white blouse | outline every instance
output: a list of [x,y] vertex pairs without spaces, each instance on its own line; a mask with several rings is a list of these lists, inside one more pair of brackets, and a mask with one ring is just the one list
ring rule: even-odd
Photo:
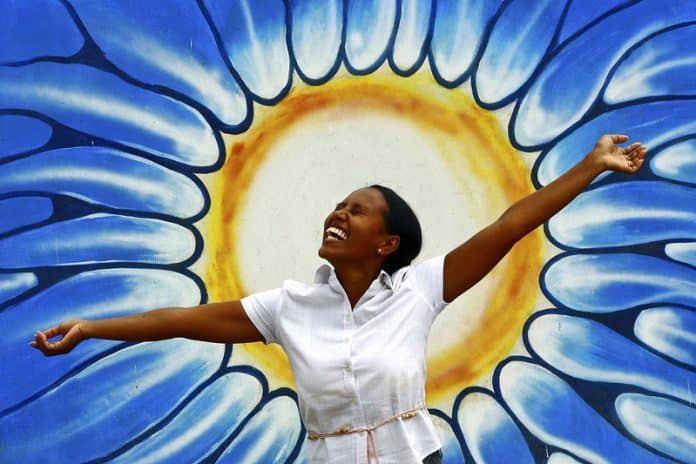
[[[426,375],[425,360],[427,339],[433,321],[446,304],[443,300],[443,271],[444,257],[440,256],[416,265],[400,269],[391,276],[382,271],[351,311],[349,301],[332,268],[326,265],[320,267],[315,276],[315,286],[287,280],[283,287],[245,297],[241,302],[250,319],[268,343],[279,343],[288,355],[297,386],[300,411],[305,427],[309,432],[322,433],[332,432],[345,427],[356,428],[373,426],[388,418],[424,404]],[[414,417],[392,421],[376,429],[374,437],[380,463],[421,463],[423,458],[442,447],[426,408]],[[309,463],[367,463],[367,432],[359,432],[313,440],[308,443]]]

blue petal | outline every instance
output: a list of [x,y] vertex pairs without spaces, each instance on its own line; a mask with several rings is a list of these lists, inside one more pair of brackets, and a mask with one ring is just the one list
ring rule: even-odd
[[[624,54],[637,42],[662,29],[681,22],[692,21],[694,17],[693,6],[680,0],[646,0],[624,9],[604,19],[570,42],[554,56],[535,80],[518,106],[512,123],[514,139],[517,144],[530,149],[553,140],[584,117],[599,95],[611,70]],[[618,120],[605,127],[625,127]]]
[[631,0],[604,0],[600,2],[571,1],[558,38],[559,43],[564,41],[570,36],[576,33],[580,29],[586,26],[593,21],[620,5],[629,5],[634,2]]
[[3,442],[3,459],[9,462],[84,462],[113,452],[171,413],[180,401],[216,370],[223,355],[224,345],[197,342],[181,339],[176,339],[132,346],[103,358],[45,395],[0,419],[0,436],[13,438]]
[[217,0],[203,0],[221,37],[230,61],[250,91],[263,100],[277,99],[290,88],[290,63],[286,42],[285,7],[282,0],[241,0],[233,3]]
[[[85,272],[60,282],[23,301],[0,312],[0,326],[4,334],[0,347],[0,365],[10,367],[11,373],[0,390],[0,411],[5,409],[50,386],[68,372],[107,349],[115,346],[117,342],[102,340],[93,340],[80,344],[69,355],[41,359],[39,353],[27,345],[34,333],[54,326],[65,320],[104,318],[121,316],[161,307],[191,306],[201,303],[201,292],[196,283],[186,276],[170,271],[146,269],[110,269]],[[31,369],[21,368],[30,365]]]
[[88,66],[47,62],[9,68],[0,68],[0,108],[36,111],[52,118],[74,129],[162,157],[197,167],[203,167],[215,164],[221,155],[221,148],[212,130],[200,113],[185,105],[169,98],[127,83],[115,76]]
[[696,63],[692,47],[684,47],[684,44],[696,43],[696,26],[687,26],[662,33],[643,43],[637,48],[629,53],[624,61],[619,64],[605,90],[603,98],[608,104],[615,104],[645,97],[664,96],[692,96],[696,94],[696,82],[693,77],[696,73]]
[[347,60],[346,64],[352,72],[363,74],[370,72],[378,67],[384,60],[393,35],[397,13],[397,5],[396,0],[348,0],[346,27],[345,52]]
[[475,95],[486,105],[498,105],[519,90],[530,77],[545,55],[552,40],[565,6],[565,2],[550,0],[543,1],[515,0],[508,5],[496,22],[477,68],[473,81]]
[[666,178],[687,183],[696,184],[696,139],[693,139],[672,145],[662,150],[650,158],[650,169],[657,175]]
[[247,99],[230,72],[224,59],[217,46],[212,32],[202,13],[194,1],[180,1],[144,8],[141,0],[121,0],[109,2],[104,1],[72,0],[78,15],[107,59],[132,77],[148,84],[167,87],[188,97],[207,107],[223,125],[233,128],[245,122],[248,109]]
[[[291,16],[291,39],[293,54],[297,63],[298,71],[306,81],[318,83],[327,78],[336,70],[339,60],[339,52],[342,38],[343,26],[343,0],[325,0],[319,8],[314,0],[290,0],[289,5]],[[322,40],[317,40],[318,36]]]
[[491,0],[487,1],[465,0],[439,0],[436,5],[433,33],[431,44],[431,63],[436,79],[447,86],[454,86],[466,79],[484,38],[484,30],[502,2]]
[[534,463],[534,459],[521,432],[513,420],[499,403],[489,394],[481,392],[472,392],[465,396],[459,406],[456,417],[461,429],[463,437],[473,457],[475,462],[497,462]]
[[17,191],[29,191],[73,196],[91,203],[95,203],[115,208],[164,214],[182,218],[189,218],[196,215],[203,209],[205,202],[202,191],[190,178],[143,158],[115,149],[95,146],[58,149],[36,154],[0,166],[0,178],[4,179],[0,186],[0,195]]
[[648,390],[688,400],[690,393],[688,385],[689,376],[693,377],[692,381],[696,382],[696,375],[674,365],[600,323],[584,318],[551,313],[547,313],[532,321],[527,333],[530,346],[534,353],[559,370],[572,377],[597,382],[607,382],[633,385]]
[[146,218],[138,218],[105,214],[95,214],[81,218],[55,223],[37,229],[24,232],[0,240],[0,268],[10,269],[45,266],[57,266],[99,263],[128,262],[132,263],[171,264],[182,262],[193,255],[196,245],[196,238],[189,229],[169,222]]
[[665,246],[665,254],[671,258],[677,261],[696,266],[696,242],[687,242],[683,243],[670,243]]
[[[0,218],[2,218],[0,225],[0,234],[3,234],[14,229],[43,221],[51,217],[53,213],[53,204],[50,199],[41,197],[17,197],[0,200]],[[0,165],[0,178],[4,180],[0,185],[0,195],[6,193],[3,188],[8,182],[9,174],[4,172],[6,167]]]
[[0,115],[0,161],[4,158],[41,147],[51,138],[52,132],[51,126],[37,119],[25,116],[15,115]]
[[640,462],[661,463],[665,461],[631,442],[622,435],[592,408],[565,382],[540,366],[528,362],[514,361],[504,365],[499,374],[500,390],[504,400],[515,415],[530,432],[544,442],[556,447],[567,450],[577,456],[590,462]]
[[555,452],[551,454],[545,464],[583,464],[571,456],[567,454],[560,452]]
[[648,309],[641,312],[635,323],[634,330],[636,337],[644,343],[657,351],[677,360],[696,367],[696,311],[673,307],[658,307]]
[[290,398],[286,396],[278,396],[269,401],[263,407],[244,427],[242,431],[222,454],[218,460],[218,464],[232,463],[237,464],[244,463],[253,464],[262,462],[268,464],[285,462],[294,449],[300,436],[301,424],[296,403]]
[[696,189],[663,182],[646,181],[609,184],[582,194],[549,221],[549,233],[557,241],[566,246],[580,248],[623,246],[673,239],[696,239],[696,210],[693,205],[696,200]]
[[[36,286],[38,282],[36,275],[32,273],[25,272],[23,273],[14,273],[0,274],[0,304],[19,295]],[[0,320],[2,317],[2,313],[0,313]]]
[[549,183],[579,162],[594,145],[599,137],[611,127],[618,127],[633,140],[642,142],[650,150],[675,139],[696,133],[696,100],[645,103],[626,107],[606,113],[586,123],[563,138],[548,151],[542,154],[537,161],[536,172],[537,182],[542,185]]
[[421,65],[426,53],[426,40],[430,27],[433,2],[418,0],[401,0],[401,13],[392,55],[393,63],[396,69],[404,74],[409,74],[415,71]]
[[34,0],[30,2],[24,1],[3,3],[0,19],[0,64],[25,61],[42,57],[70,57],[79,51],[84,43],[84,39],[64,5],[53,0]]
[[552,298],[565,307],[587,312],[604,313],[622,310],[636,306],[660,303],[668,303],[696,306],[696,271],[687,267],[654,257],[627,253],[608,254],[568,255],[554,262],[546,270],[542,278],[545,289]]
[[696,443],[693,438],[696,431],[696,412],[692,406],[687,406],[668,399],[633,393],[627,393],[619,396],[616,400],[616,409],[622,423],[631,434],[648,445],[670,456],[685,462],[692,462],[696,456]]
[[146,440],[110,462],[117,463],[141,463],[198,462],[203,457],[212,454],[221,444],[239,425],[260,401],[263,394],[262,386],[257,379],[250,375],[242,373],[229,373],[219,378],[201,392],[177,414],[173,420]]

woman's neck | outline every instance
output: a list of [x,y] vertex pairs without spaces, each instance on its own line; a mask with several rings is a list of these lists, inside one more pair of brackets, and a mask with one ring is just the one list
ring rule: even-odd
[[365,293],[375,278],[379,275],[380,269],[373,266],[362,266],[358,267],[340,266],[335,266],[336,275],[346,294],[350,303],[351,308],[355,308],[356,304]]

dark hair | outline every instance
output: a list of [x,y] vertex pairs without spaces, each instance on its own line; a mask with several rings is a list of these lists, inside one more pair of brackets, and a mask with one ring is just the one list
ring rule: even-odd
[[420,224],[415,214],[407,202],[391,189],[384,186],[375,184],[369,187],[376,189],[381,192],[387,205],[387,210],[384,215],[385,225],[388,233],[400,236],[400,243],[398,249],[388,256],[383,265],[383,269],[390,274],[405,266],[409,265],[415,257],[419,254],[422,244],[422,234]]

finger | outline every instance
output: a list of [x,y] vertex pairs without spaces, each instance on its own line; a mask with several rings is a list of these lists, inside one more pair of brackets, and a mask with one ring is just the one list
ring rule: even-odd
[[41,332],[37,332],[37,343],[40,350],[46,355],[57,354],[61,346],[61,341],[55,342],[49,342],[45,334]]
[[49,339],[62,334],[61,328],[60,325],[59,326],[55,326],[48,329],[42,332],[45,336],[48,340]]
[[623,148],[623,154],[626,155],[630,156],[634,155],[639,148],[640,148],[641,144],[637,142],[635,142],[628,146]]
[[626,142],[628,140],[628,136],[623,134],[607,134],[612,140],[615,144],[620,143]]

